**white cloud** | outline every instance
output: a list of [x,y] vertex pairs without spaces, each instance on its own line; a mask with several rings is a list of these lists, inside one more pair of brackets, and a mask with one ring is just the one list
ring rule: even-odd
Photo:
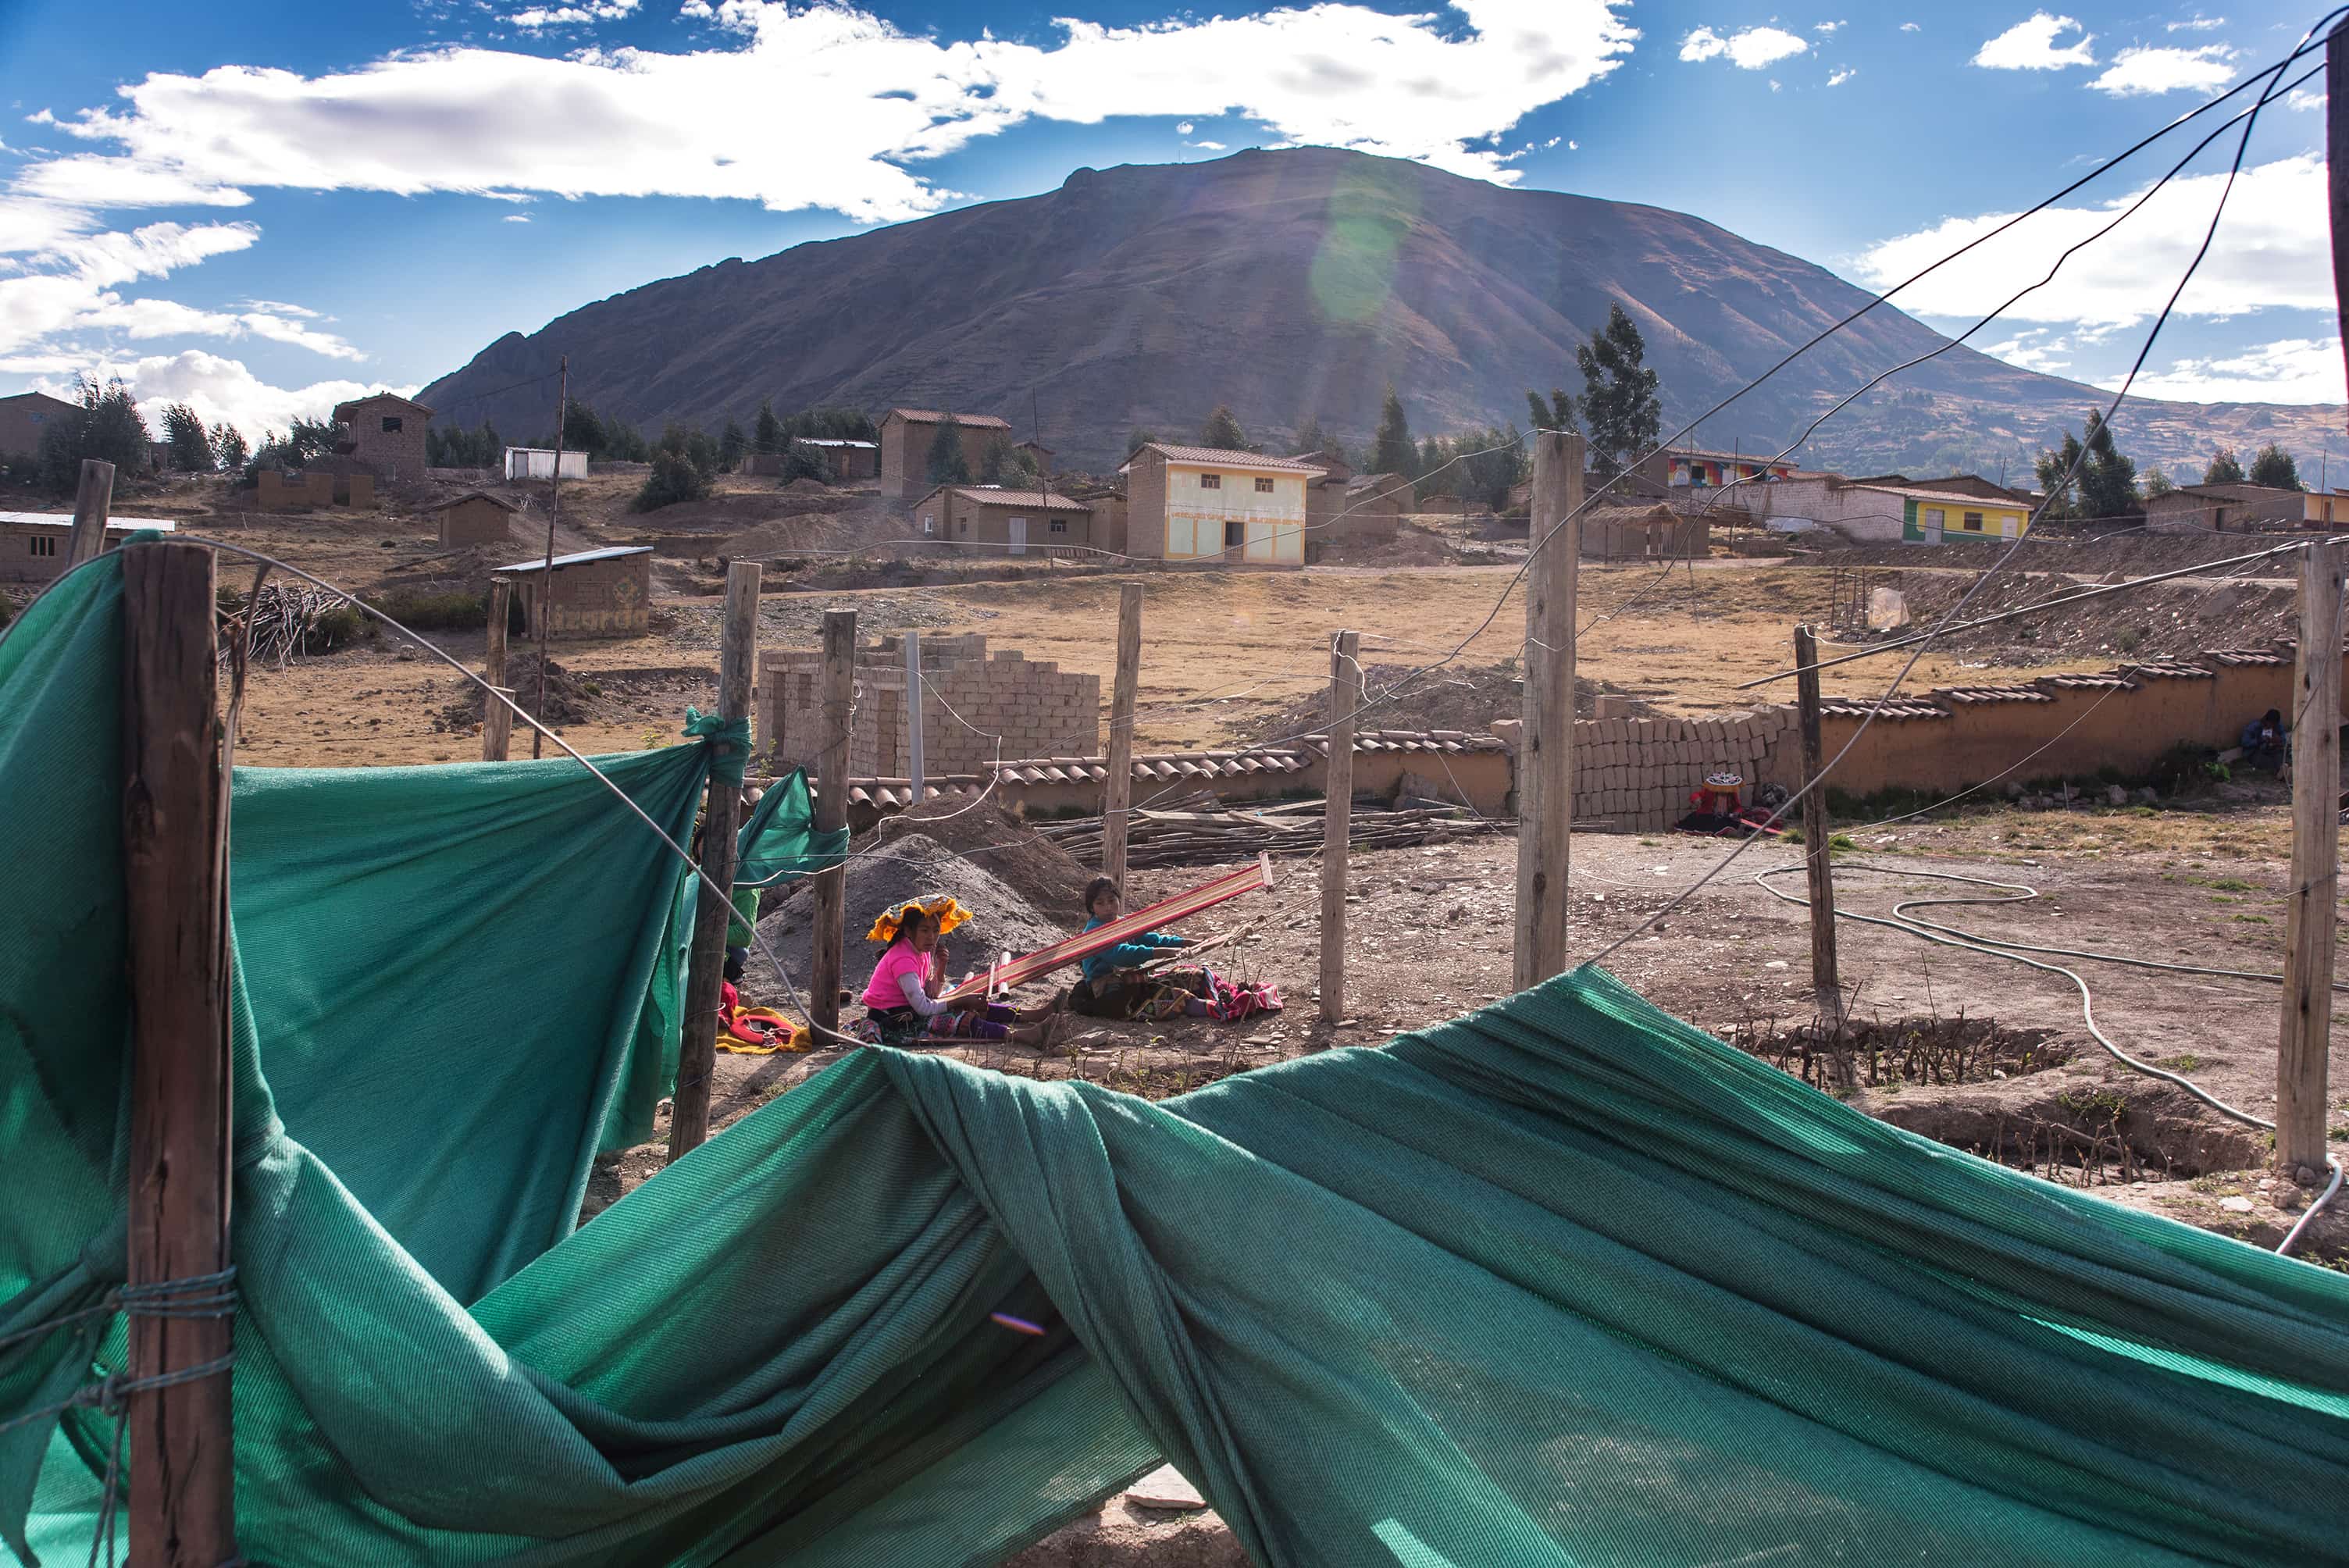
[[506,19],[511,26],[525,31],[536,31],[551,26],[576,26],[596,21],[618,20],[633,14],[638,7],[641,0],[599,0],[587,5],[532,6],[517,12]]
[[1776,93],[1782,90],[1782,83],[1774,77],[1768,81],[1768,88],[1773,93]]
[[586,49],[563,58],[479,47],[398,55],[357,69],[313,77],[278,69],[227,65],[197,77],[160,72],[122,88],[120,108],[88,110],[60,127],[114,152],[32,166],[19,186],[65,195],[65,163],[93,166],[110,187],[100,206],[196,200],[239,203],[250,188],[720,197],[758,201],[777,211],[827,206],[861,221],[899,220],[940,207],[954,196],[904,167],[1034,119],[1092,125],[1113,116],[1243,116],[1265,123],[1280,141],[1350,147],[1508,183],[1519,177],[1484,142],[1614,68],[1638,36],[1609,0],[1459,0],[1449,12],[1397,16],[1340,0],[1248,15],[1119,26],[1065,20],[1057,46],[909,36],[875,15],[833,1],[792,9],[781,3],[740,5],[750,36],[740,46],[682,52]]
[[1743,69],[1761,69],[1778,60],[1805,51],[1811,46],[1798,36],[1773,26],[1748,27],[1725,36],[1709,26],[1700,26],[1684,36],[1678,58],[1683,61],[1700,62],[1720,57]]
[[2057,356],[2069,351],[2068,339],[2058,337],[2037,343],[2032,340],[2045,338],[2047,328],[2035,328],[2023,332],[2004,342],[1985,346],[1982,350],[1985,354],[2023,368],[2048,374],[2059,373],[2071,367],[2071,360]]
[[2165,30],[2173,33],[2180,31],[2200,32],[2213,30],[2226,25],[2226,17],[2205,17],[2198,15],[2192,18],[2167,23]]
[[2286,102],[2292,109],[2299,111],[2319,110],[2324,108],[2327,103],[2327,94],[2314,93],[2302,89],[2295,88],[2288,93]]
[[1908,21],[1900,24],[1899,30],[1902,32],[1913,33],[1921,31],[1921,25],[1913,21]]
[[2288,339],[2251,346],[2233,356],[2177,359],[2166,372],[2140,377],[2134,390],[2146,396],[2203,402],[2251,401],[2302,404],[2343,402],[2349,390],[2344,385],[2344,358],[2339,338]]
[[2190,49],[2176,47],[2136,47],[2123,50],[2090,87],[2115,96],[2146,96],[2189,89],[2206,91],[2230,85],[2235,73],[2227,63],[2234,52],[2221,44]]
[[503,216],[502,221],[511,223],[528,223],[532,221],[528,214],[519,213],[510,213]]
[[1175,128],[1177,134],[1185,137],[1192,136],[1195,128],[1193,122],[1185,120],[1178,123]]
[[[2040,11],[1982,44],[1971,64],[1986,68],[2045,70],[2095,64],[2090,46],[2093,40],[2075,18]],[[2059,47],[2054,41],[2060,35],[2079,32],[2077,41]]]
[[1830,35],[1842,27],[1847,24],[1842,20],[1814,24],[1812,30],[1822,35]]
[[1836,70],[1828,78],[1826,85],[1831,88],[1839,86],[1850,79],[1857,74],[1856,68],[1847,68]]
[[[209,422],[225,419],[255,443],[264,429],[285,430],[295,418],[323,418],[336,403],[382,389],[378,384],[340,379],[316,382],[298,388],[284,388],[261,381],[243,362],[196,349],[126,360],[96,355],[71,367],[101,377],[119,376],[148,409],[150,425],[159,421],[160,404],[187,401]],[[70,374],[35,383],[41,389],[63,394],[72,387]],[[417,387],[390,387],[403,396],[412,395]]]
[[1568,150],[1578,150],[1578,140],[1568,139],[1566,144]]
[[247,299],[236,303],[243,308],[266,312],[276,315],[309,319],[319,319],[319,313],[300,305],[285,302],[258,299]]
[[1209,150],[1226,150],[1226,144],[1216,140],[1200,139],[1187,143],[1187,145]]
[[[2184,315],[2220,318],[2265,308],[2335,309],[2326,227],[2308,218],[2326,209],[2325,170],[2321,156],[2310,154],[2247,168],[2238,179],[2212,248],[2179,302]],[[2199,245],[2226,176],[2222,171],[2175,179],[2107,236],[2071,259],[2052,283],[2003,312],[2011,320],[2075,324],[2093,334],[2130,326],[2156,314]],[[2100,228],[2139,193],[2134,191],[2102,205],[2059,206],[2035,215],[1896,296],[1893,303],[1914,314],[1970,319],[2001,307],[2007,296],[2043,275],[2058,253]],[[1886,287],[2006,221],[2008,213],[1948,218],[1930,229],[1884,241],[1856,258],[1852,271],[1861,281]]]

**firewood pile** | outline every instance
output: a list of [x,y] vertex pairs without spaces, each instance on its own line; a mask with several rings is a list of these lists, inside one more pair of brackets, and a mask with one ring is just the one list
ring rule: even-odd
[[[1129,820],[1127,865],[1136,869],[1231,862],[1269,851],[1277,857],[1318,855],[1323,838],[1323,801],[1312,800],[1247,809],[1216,807],[1209,797],[1185,809],[1132,810]],[[1471,837],[1501,830],[1501,825],[1454,808],[1437,806],[1369,810],[1358,804],[1350,814],[1349,841],[1354,849],[1403,847]],[[1102,844],[1102,820],[1097,817],[1032,823],[1038,832],[1083,862],[1097,862]]]
[[228,656],[240,621],[250,628],[250,657],[254,664],[267,663],[283,672],[295,658],[307,653],[326,651],[357,635],[364,626],[347,596],[313,586],[272,582],[264,584],[250,603],[238,611],[222,611],[222,656]]

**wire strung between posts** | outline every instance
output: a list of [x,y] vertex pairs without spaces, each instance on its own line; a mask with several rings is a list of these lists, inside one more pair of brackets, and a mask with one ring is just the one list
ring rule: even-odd
[[[2037,900],[2040,890],[2026,884],[1959,873],[1890,867],[1861,861],[1845,861],[1835,869],[1961,883],[1996,890],[2002,897],[1910,898],[1894,903],[1889,916],[1867,915],[1837,905],[1836,917],[1884,927],[1934,944],[2007,960],[2069,979],[2079,993],[2085,1024],[2091,1035],[2112,1057],[2136,1072],[2172,1084],[2222,1115],[2241,1124],[2272,1132],[2276,1124],[2222,1100],[2184,1077],[2127,1054],[2104,1032],[2095,1017],[2093,992],[2082,975],[2067,966],[2026,955],[2036,953],[2184,974],[2280,983],[2283,977],[2084,950],[2071,950],[1975,934],[1908,913],[1926,904],[2010,904]],[[2344,1182],[2343,1162],[2327,1152],[2332,1176],[2323,1193],[2305,1209],[2275,1250],[2287,1254],[2317,1212],[2330,1202]],[[1775,887],[1770,879],[1806,871],[1799,863],[1763,870],[1752,880],[1775,898],[1807,908],[1809,900]]]
[[[1912,640],[1914,650],[1834,757],[1725,855],[1674,897],[1576,966],[1579,968],[1597,965],[1687,902],[1765,836],[1797,803],[1822,786],[1852,750],[1908,678],[1931,641],[1956,622],[1961,612],[2015,555],[2047,507],[2069,488],[2090,450],[2085,442],[2060,480],[2054,484],[2024,529],[1959,598],[1932,630]],[[2273,93],[2274,84],[2295,54],[2271,69],[2269,87],[2244,121],[2230,167],[2199,247],[2148,330],[2123,384],[2115,393],[2099,423],[2106,428],[2124,402],[2184,291],[2210,249],[2261,112]],[[2327,16],[2349,11],[2344,5]]]

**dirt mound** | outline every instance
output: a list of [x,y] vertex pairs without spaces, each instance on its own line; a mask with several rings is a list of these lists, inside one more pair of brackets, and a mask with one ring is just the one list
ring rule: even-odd
[[[558,662],[549,659],[543,719],[550,726],[581,723],[590,717],[589,701],[597,692],[590,681],[566,669]],[[481,724],[486,696],[481,686],[470,680],[459,680],[456,684],[457,695],[441,711],[442,720],[454,729]],[[538,659],[534,652],[522,652],[507,658],[504,684],[516,694],[516,701],[527,711],[533,710],[537,699]]]
[[[2101,598],[1996,624],[1947,634],[1935,642],[1940,651],[1986,654],[2001,664],[2023,666],[2096,658],[2124,663],[2169,656],[2195,657],[2208,649],[2264,646],[2296,634],[2296,594],[2292,587],[2220,581],[2223,572],[2206,583],[2189,579]],[[1966,602],[1964,618],[1971,619],[2037,603],[2089,587],[2066,573],[2001,573]],[[1895,584],[1904,595],[1909,625],[1857,637],[1902,634],[1938,624],[1973,583],[1957,574],[1903,572]]]
[[1015,821],[989,802],[975,805],[944,797],[884,821],[881,844],[887,849],[908,832],[924,833],[956,853],[974,858],[994,876],[1049,916],[1072,927],[1082,923],[1081,893],[1095,870],[1030,829]]
[[[1523,680],[1514,664],[1475,665],[1456,663],[1438,668],[1404,685],[1416,665],[1363,665],[1365,699],[1381,699],[1357,717],[1358,727],[1403,730],[1448,729],[1482,732],[1493,720],[1523,717]],[[1328,696],[1325,690],[1303,696],[1245,727],[1246,739],[1266,741],[1322,729],[1329,719]],[[1577,679],[1577,716],[1591,717],[1600,684]]]
[[[879,913],[907,899],[949,894],[975,916],[947,939],[948,971],[955,980],[1008,952],[1022,954],[1068,935],[1071,927],[1052,919],[1007,884],[937,841],[917,832],[886,838],[878,851],[849,861],[846,870],[844,985],[859,995],[883,949],[864,937]],[[759,922],[760,934],[789,967],[793,984],[803,987],[809,972],[814,899],[800,890]],[[750,962],[751,984],[758,985],[762,962],[754,953]]]

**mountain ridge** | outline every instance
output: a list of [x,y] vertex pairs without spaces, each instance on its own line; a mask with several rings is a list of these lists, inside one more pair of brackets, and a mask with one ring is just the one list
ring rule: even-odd
[[[821,402],[999,412],[1058,451],[1062,466],[1102,468],[1121,458],[1128,431],[1190,432],[1216,403],[1230,403],[1252,436],[1277,447],[1309,417],[1351,441],[1368,436],[1388,382],[1397,386],[1417,434],[1523,418],[1526,387],[1578,387],[1572,353],[1619,298],[1639,324],[1661,379],[1668,432],[1871,296],[1822,267],[1671,209],[1475,181],[1404,160],[1310,147],[1241,152],[1207,162],[1076,170],[1057,189],[714,264],[577,306],[529,335],[510,332],[417,395],[444,421],[537,433],[547,424],[543,387],[511,386],[571,356],[574,397],[652,431],[670,418],[715,428],[771,397],[780,411]],[[1854,470],[2016,468],[2109,397],[2092,386],[2011,366],[1960,345],[1863,397],[1824,427],[1795,460]],[[1869,375],[1948,342],[1925,324],[1882,304],[1806,354],[1696,433],[1704,448],[1773,450]],[[2342,423],[2339,407],[2130,401],[2115,428],[2133,457],[2196,473],[2213,445],[2282,444],[2310,452]]]

